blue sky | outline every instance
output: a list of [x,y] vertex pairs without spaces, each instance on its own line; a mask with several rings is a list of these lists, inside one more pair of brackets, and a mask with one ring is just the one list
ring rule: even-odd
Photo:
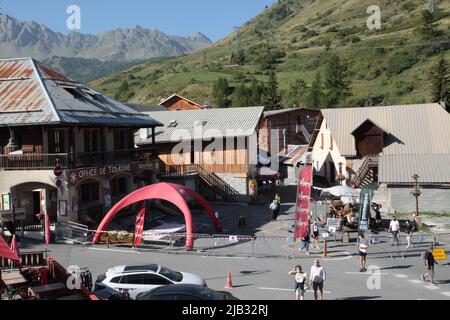
[[219,40],[231,32],[235,26],[241,25],[264,10],[264,6],[273,4],[277,0],[128,0],[124,1],[110,0],[0,0],[1,11],[23,21],[33,20],[44,24],[53,30],[66,34],[70,31],[66,27],[66,21],[68,17],[66,10],[69,5],[78,5],[81,9],[81,33],[93,34],[117,28],[132,27],[138,25],[145,28],[156,28],[168,34],[186,36],[200,31],[214,41]]

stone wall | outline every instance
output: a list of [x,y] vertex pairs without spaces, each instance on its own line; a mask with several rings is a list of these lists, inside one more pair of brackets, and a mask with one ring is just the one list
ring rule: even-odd
[[[446,212],[450,213],[450,188],[424,187],[422,191],[422,195],[419,199],[419,210],[422,212],[438,212],[436,213]],[[416,212],[416,204],[415,199],[411,194],[411,188],[409,187],[388,186],[389,197],[390,201],[390,206],[395,212],[402,213]]]

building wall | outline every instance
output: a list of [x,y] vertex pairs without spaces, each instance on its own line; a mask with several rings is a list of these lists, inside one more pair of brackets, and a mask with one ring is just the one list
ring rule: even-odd
[[[283,129],[288,129],[288,133],[286,137],[286,145],[302,145],[309,144],[309,140],[305,138],[301,131],[297,132],[299,128],[298,124],[301,119],[303,120],[301,124],[305,125],[308,132],[312,135],[316,125],[319,114],[319,111],[305,110],[295,110],[293,111],[265,117],[264,121],[262,121],[260,129],[260,148],[265,151],[270,151],[277,154],[284,149],[284,142]],[[269,150],[271,143],[269,140],[271,136],[271,130],[279,130],[279,140],[278,142],[279,150]],[[308,116],[315,120],[308,122],[307,119]]]
[[335,141],[332,137],[331,131],[329,129],[325,119],[324,119],[320,129],[320,131],[315,142],[314,142],[312,155],[313,163],[315,169],[318,174],[327,177],[330,181],[329,171],[330,173],[329,166],[334,165],[336,174],[339,174],[339,163],[343,163],[342,171],[343,174],[348,180],[349,176],[346,171],[347,159],[340,154],[339,149]]
[[188,101],[181,98],[174,98],[164,103],[163,106],[164,106],[170,110],[174,111],[179,110],[198,110],[203,109],[203,108],[191,103]]
[[[419,210],[422,212],[441,212],[450,213],[450,188],[428,187],[423,187],[422,194],[419,200]],[[389,197],[390,201],[390,206],[392,210],[398,213],[408,213],[416,211],[416,204],[415,199],[411,194],[411,187],[388,186]]]

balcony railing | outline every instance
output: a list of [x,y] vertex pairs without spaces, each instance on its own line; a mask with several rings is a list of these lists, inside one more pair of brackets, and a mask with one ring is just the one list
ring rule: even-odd
[[23,155],[0,155],[0,170],[10,170],[14,171],[27,170],[53,170],[58,160],[64,170],[68,168],[68,154],[25,154]]
[[53,170],[59,160],[62,169],[70,169],[106,165],[110,164],[123,163],[156,159],[158,155],[157,148],[140,149],[120,150],[107,152],[87,152],[71,154],[46,154],[0,155],[0,170],[16,171],[29,170]]

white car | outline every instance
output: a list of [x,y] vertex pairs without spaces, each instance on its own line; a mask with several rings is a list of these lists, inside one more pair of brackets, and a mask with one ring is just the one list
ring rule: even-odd
[[124,290],[128,291],[130,299],[135,299],[138,294],[166,285],[179,284],[193,284],[207,287],[205,280],[196,275],[187,273],[174,271],[162,266],[155,264],[138,266],[119,266],[109,269],[106,273],[99,276],[96,281],[93,293],[101,299],[109,299],[112,295],[120,293]]

